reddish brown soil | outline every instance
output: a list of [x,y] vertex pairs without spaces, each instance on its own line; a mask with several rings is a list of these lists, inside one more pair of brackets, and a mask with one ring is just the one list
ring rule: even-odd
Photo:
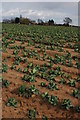
[[[2,56],[2,58],[6,57],[7,59],[7,63],[9,67],[8,70],[8,72],[2,75],[6,77],[4,78],[11,82],[10,86],[7,88],[3,88],[2,95],[3,98],[2,103],[2,114],[3,118],[24,118],[29,119],[28,116],[28,110],[33,108],[36,109],[37,113],[36,118],[42,118],[42,116],[43,114],[47,116],[49,118],[60,118],[65,119],[72,118],[70,119],[79,118],[80,116],[80,114],[76,112],[76,110],[75,109],[71,110],[65,110],[61,108],[60,104],[63,99],[70,99],[74,105],[75,106],[79,105],[79,101],[78,99],[71,96],[71,94],[74,89],[74,87],[70,87],[69,85],[63,85],[59,84],[59,81],[60,77],[56,77],[56,82],[60,90],[57,91],[57,90],[52,91],[44,87],[45,88],[43,88],[39,86],[41,82],[45,81],[47,85],[48,83],[49,82],[44,79],[38,78],[36,76],[36,82],[32,83],[24,82],[22,80],[23,75],[24,77],[24,73],[20,72],[20,73],[15,70],[11,70],[11,66],[14,61],[14,55],[12,55],[13,51],[14,50],[8,49],[7,48],[7,53],[3,53]],[[27,99],[24,97],[22,97],[18,96],[17,91],[18,87],[19,87],[24,84],[28,85],[26,86],[28,87],[33,84],[39,89],[40,93],[47,92],[49,92],[50,96],[52,93],[55,97],[57,95],[59,99],[59,104],[56,106],[55,107],[51,105],[46,101],[43,100],[41,96],[42,95],[34,95],[28,99]],[[73,67],[69,67],[62,65],[59,64],[55,65],[54,63],[53,68],[54,70],[58,65],[61,66],[61,70],[67,73],[67,74],[71,74],[71,78],[72,78],[76,79],[78,75],[80,72],[77,68]],[[18,106],[17,108],[11,107],[6,106],[6,103],[10,97],[12,97],[16,98],[18,102]],[[33,61],[34,65],[39,64],[37,65],[41,65],[46,62],[47,64],[49,63],[48,60],[45,61],[33,59],[34,58],[28,58],[28,62],[29,62]],[[46,50],[47,54],[53,57],[55,53],[59,53],[59,55],[61,55],[65,53],[63,52],[58,52],[57,50],[53,51],[49,50]],[[69,50],[69,53],[70,51],[72,56],[75,55],[79,56],[77,52],[76,54],[73,50],[73,49],[64,48],[65,52],[67,50]],[[27,43],[25,43],[25,45],[27,48],[28,49],[37,49],[37,50],[40,54],[40,57],[42,57],[42,53],[39,52],[39,49],[31,46],[32,47],[27,47]],[[27,63],[24,63],[20,62],[19,67],[21,67],[23,70],[25,66],[26,68]],[[15,43],[18,45],[22,44],[18,41]],[[80,84],[76,83],[76,87],[80,86],[78,85]],[[7,58],[7,57],[10,55],[11,57],[12,58]],[[73,61],[74,66],[75,66],[75,62]],[[20,53],[18,54],[22,56],[22,54]]]

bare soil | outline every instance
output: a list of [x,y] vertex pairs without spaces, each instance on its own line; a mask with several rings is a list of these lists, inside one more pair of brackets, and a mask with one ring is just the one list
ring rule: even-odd
[[[31,109],[35,108],[37,112],[36,118],[42,118],[42,114],[47,115],[48,118],[59,118],[66,119],[66,120],[70,118],[72,119],[77,118],[77,120],[80,116],[80,114],[76,112],[76,110],[75,109],[71,110],[65,110],[61,108],[60,104],[63,99],[70,99],[74,105],[75,106],[79,105],[79,101],[78,99],[71,96],[71,94],[74,89],[74,87],[70,87],[69,85],[63,85],[59,84],[59,81],[60,77],[56,77],[56,82],[60,90],[57,91],[57,90],[52,91],[44,87],[45,88],[40,87],[40,83],[45,81],[47,85],[48,83],[49,82],[44,79],[38,78],[36,76],[36,82],[32,83],[24,82],[22,80],[23,75],[24,77],[24,73],[20,72],[20,73],[15,70],[11,70],[10,66],[11,67],[14,61],[14,59],[13,50],[8,48],[7,49],[7,53],[2,53],[2,59],[6,58],[8,59],[7,60],[6,64],[7,63],[9,67],[7,73],[5,73],[2,75],[6,77],[4,78],[11,82],[10,86],[7,88],[3,88],[2,93],[2,99],[3,97],[2,104],[2,114],[3,118],[24,118],[29,119],[28,116],[28,110]],[[59,99],[59,104],[56,106],[55,107],[51,105],[46,101],[43,100],[41,96],[42,95],[34,95],[28,99],[27,99],[24,97],[19,96],[17,93],[17,89],[24,84],[28,85],[26,86],[28,87],[33,84],[39,89],[40,93],[47,92],[49,92],[50,96],[52,93],[55,97],[57,95]],[[75,80],[80,73],[80,71],[76,68],[75,67],[75,63],[73,60],[74,67],[70,67],[58,64],[57,65],[55,64],[53,65],[53,69],[55,69],[58,65],[60,66],[62,71],[66,72],[67,74],[71,74],[71,77]],[[18,106],[17,108],[11,107],[6,106],[6,103],[10,97],[12,97],[16,98],[18,102]],[[28,62],[32,62],[31,61],[35,64],[33,65],[41,65],[46,62],[48,64],[49,64],[48,60],[45,61],[37,60],[34,58],[28,58]],[[55,53],[59,53],[59,55],[65,54],[65,52],[58,52],[57,50],[54,51],[50,50],[46,50],[47,54],[53,57]],[[33,46],[29,47],[27,46],[28,44],[26,43],[22,45],[27,47],[27,49],[33,49],[31,50],[37,49],[40,55],[41,58],[43,55],[38,48],[34,48]],[[80,55],[72,50],[74,49],[64,48],[65,51],[68,49],[72,56],[75,55],[79,56]],[[27,65],[27,63],[23,63],[21,61],[18,67],[21,67],[23,70]],[[18,40],[15,44],[19,45],[21,44]],[[77,84],[76,82],[76,89],[79,85],[78,82]],[[19,55],[21,55],[23,57],[20,51]],[[11,58],[8,58],[6,57],[11,56]],[[68,79],[67,80],[68,82]]]

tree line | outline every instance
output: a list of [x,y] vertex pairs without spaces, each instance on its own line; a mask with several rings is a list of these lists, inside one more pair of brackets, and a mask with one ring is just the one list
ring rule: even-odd
[[36,25],[52,25],[50,26],[57,25],[62,25],[69,26],[70,23],[72,23],[72,19],[68,17],[65,17],[63,21],[65,23],[61,24],[56,24],[53,19],[50,19],[46,22],[45,23],[42,19],[38,19],[37,22],[34,20],[30,20],[32,19],[22,17],[22,15],[19,16],[21,17],[16,17],[13,19],[3,19],[3,23],[11,23],[20,24],[33,25],[31,24]]

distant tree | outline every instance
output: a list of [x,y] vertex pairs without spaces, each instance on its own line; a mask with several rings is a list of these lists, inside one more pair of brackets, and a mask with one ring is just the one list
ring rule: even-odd
[[3,19],[3,23],[7,23],[7,19]]
[[48,21],[49,26],[50,25],[54,25],[54,20],[52,19]]
[[66,18],[63,20],[65,25],[69,26],[70,23],[72,23],[72,19],[68,17],[64,17]]
[[42,19],[38,19],[38,24],[41,25],[44,23]]
[[12,22],[8,19],[3,19],[3,23],[9,23]]
[[10,23],[15,23],[15,19],[13,18],[12,17],[10,21],[12,22]]
[[18,17],[15,18],[15,23],[20,23],[20,18]]
[[22,18],[21,22],[19,23],[29,25],[29,23],[31,23],[30,19],[26,18]]

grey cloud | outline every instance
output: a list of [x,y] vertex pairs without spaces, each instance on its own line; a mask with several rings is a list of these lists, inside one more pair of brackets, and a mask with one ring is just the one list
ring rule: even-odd
[[28,2],[21,2],[23,3],[18,2],[10,3],[12,2],[8,3],[10,2],[6,3],[2,3],[3,8],[2,10],[3,18],[7,16],[7,17],[11,18],[10,17],[20,16],[18,15],[22,14],[22,16],[26,17],[30,17],[32,19],[36,19],[40,18],[46,21],[47,20],[53,18],[57,24],[58,23],[60,23],[58,22],[62,23],[64,18],[64,17],[68,16],[72,18],[73,19],[73,23],[76,24],[77,24],[78,18],[77,19],[78,15],[78,3],[74,2],[30,2],[32,3]]

